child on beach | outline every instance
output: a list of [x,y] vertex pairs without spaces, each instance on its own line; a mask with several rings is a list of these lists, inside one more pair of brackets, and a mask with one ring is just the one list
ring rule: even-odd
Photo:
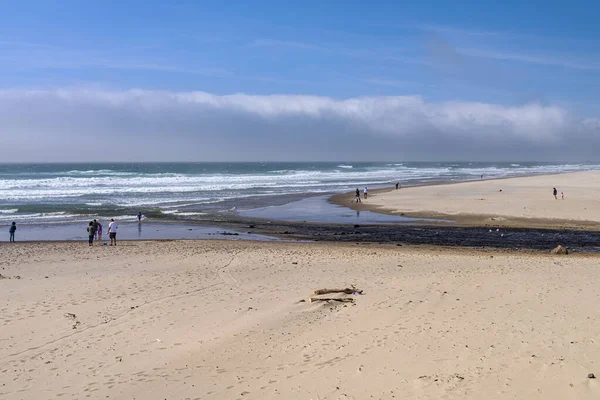
[[102,240],[102,224],[98,221],[97,225],[96,234],[96,240]]
[[359,189],[357,187],[356,192],[356,198],[355,198],[357,203],[360,202],[361,202],[361,198]]
[[564,192],[561,192],[561,197],[563,201],[564,199]]
[[367,199],[368,195],[368,189],[369,188],[365,187],[364,192],[364,198]]
[[15,221],[14,223],[13,221],[9,229],[9,241],[11,242],[15,242],[15,240],[14,238],[16,229],[17,229]]

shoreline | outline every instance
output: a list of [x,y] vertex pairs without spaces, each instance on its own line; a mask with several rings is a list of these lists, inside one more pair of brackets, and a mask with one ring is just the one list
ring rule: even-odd
[[[341,209],[358,211],[353,219],[327,219],[317,222],[268,218],[276,210],[294,213],[299,210],[284,205],[267,207],[267,211],[262,218],[250,217],[237,214],[216,214],[201,220],[195,220],[174,218],[156,221],[147,219],[140,224],[133,222],[121,222],[121,226],[139,228],[142,235],[131,237],[120,235],[119,240],[202,240],[206,239],[271,240],[344,243],[352,242],[395,245],[452,247],[547,251],[561,244],[577,252],[597,252],[600,241],[599,222],[551,219],[529,219],[509,218],[501,220],[490,220],[489,216],[472,214],[446,214],[428,211],[412,211],[402,212],[369,202],[381,196],[407,193],[413,190],[424,190],[454,188],[472,184],[496,186],[497,182],[504,181],[543,178],[570,175],[566,174],[547,174],[527,177],[491,179],[406,187],[397,191],[393,188],[371,189],[369,201],[358,204],[351,202],[354,197],[353,193],[345,193],[321,198],[320,202]],[[358,214],[365,210],[384,216],[410,217],[418,219],[374,223],[358,219]],[[83,224],[71,224],[72,230],[78,236],[65,236],[66,241],[86,241]],[[43,224],[37,227],[48,232],[52,229],[63,230],[70,224]],[[62,242],[62,239],[52,240],[55,235],[49,234],[29,242]],[[162,233],[151,237],[145,234],[158,226],[169,227]],[[298,207],[311,208],[315,204],[307,203],[303,200],[298,202]],[[27,224],[22,224],[23,229],[17,231],[17,242],[20,237]],[[322,213],[323,209],[317,209],[316,213]],[[451,221],[439,221],[440,217]],[[424,218],[437,220],[427,222]]]
[[[357,211],[368,211],[388,215],[398,215],[413,218],[440,220],[453,220],[453,222],[424,221],[423,225],[450,225],[462,227],[522,228],[545,229],[562,229],[594,231],[600,229],[600,220],[596,221],[566,218],[525,218],[517,216],[500,216],[494,213],[484,214],[472,213],[464,211],[457,213],[445,213],[431,209],[415,210],[400,210],[394,207],[379,203],[374,204],[365,202],[355,203],[355,192],[332,195],[329,199],[330,203],[350,208]],[[550,177],[557,177],[600,172],[593,170],[591,171],[543,174],[515,177],[506,177],[490,179],[464,181],[451,183],[443,182],[405,187],[397,190],[393,187],[369,190],[369,198],[372,199],[378,196],[424,188],[455,188],[463,185],[499,182]]]
[[[100,217],[134,220],[139,210],[152,218],[164,220],[174,217],[201,218],[207,214],[225,213],[274,205],[279,206],[303,198],[326,194],[332,195],[352,189],[357,186],[389,187],[398,180],[409,185],[430,184],[478,179],[482,173],[486,178],[533,175],[600,168],[600,164],[580,163],[520,162],[309,162],[286,163],[282,162],[262,163],[195,163],[85,164],[60,163],[60,166],[28,163],[4,167],[2,183],[5,187],[19,190],[6,190],[0,206],[0,220],[5,221],[16,217],[17,222],[77,220]],[[114,196],[104,192],[107,185]]]
[[[353,202],[354,192],[332,192],[325,192],[284,194],[273,197],[268,196],[267,199],[271,200],[276,199],[273,203],[267,202],[266,206],[256,201],[262,197],[250,197],[240,199],[244,203],[251,202],[254,206],[240,210],[220,212],[202,212],[198,211],[197,215],[203,215],[203,218],[189,218],[185,216],[150,210],[145,216],[143,223],[184,224],[204,225],[226,221],[232,219],[244,219],[248,221],[261,220],[271,220],[293,222],[299,222],[299,219],[273,218],[246,216],[251,215],[254,210],[278,208],[302,201],[320,198],[326,198],[326,203],[331,204],[355,211],[371,211],[381,216],[390,215],[398,217],[398,213],[362,203],[358,204]],[[114,217],[122,223],[137,223],[136,215],[128,215],[126,220],[109,213],[95,215],[91,214],[83,214],[77,217],[82,219],[50,220],[44,220],[29,222],[21,222],[17,219],[19,225],[34,226],[40,226],[72,224],[85,224],[91,219],[107,220]],[[567,174],[572,172],[563,173],[559,172],[494,178],[488,178],[481,180],[465,180],[449,182],[442,180],[407,186],[402,189],[451,185],[456,185],[474,182],[498,181],[512,179]],[[455,215],[424,211],[426,212],[406,214],[409,218],[425,224],[446,223],[450,221],[422,221],[427,219],[446,220],[455,220]],[[368,192],[373,195],[395,191],[394,187],[376,187]],[[321,223],[321,221],[302,221],[310,223]],[[67,210],[64,213],[72,213],[75,211]],[[404,212],[399,216],[405,216]],[[5,222],[1,225],[5,225],[9,222]]]

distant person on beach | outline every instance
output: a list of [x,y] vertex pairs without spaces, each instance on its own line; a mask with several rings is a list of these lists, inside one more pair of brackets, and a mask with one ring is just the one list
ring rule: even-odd
[[142,216],[141,210],[139,213],[138,211],[137,218],[138,218],[138,222],[141,222]]
[[553,194],[555,198],[556,199],[557,199],[557,195],[558,193],[556,188],[553,188]]
[[103,228],[102,224],[98,221],[97,223],[96,234],[96,240],[102,240],[102,228]]
[[483,178],[483,173],[480,178],[481,178],[482,181]]
[[9,241],[11,242],[15,242],[15,233],[17,229],[15,221],[14,223],[13,221],[9,229]]
[[110,240],[110,246],[117,245],[117,241],[116,237],[118,228],[118,226],[117,222],[113,219],[111,219],[108,227],[108,231]]
[[561,197],[563,201],[565,197],[564,196],[564,192],[561,192]]
[[355,198],[357,203],[360,202],[361,202],[361,198],[359,189],[357,187],[356,192],[356,198]]
[[400,189],[399,188],[399,182],[397,182],[395,186],[396,190]]
[[368,195],[368,189],[369,188],[365,187],[364,192],[364,198],[367,199]]
[[93,243],[96,231],[95,225],[94,221],[90,221],[90,222],[87,228],[88,236],[88,242],[89,246],[93,246]]

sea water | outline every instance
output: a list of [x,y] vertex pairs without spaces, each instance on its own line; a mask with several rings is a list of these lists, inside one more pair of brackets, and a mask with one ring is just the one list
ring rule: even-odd
[[403,186],[407,186],[439,182],[452,182],[495,178],[599,169],[599,164],[564,164],[516,162],[508,163],[458,163],[390,162],[371,163],[309,162],[301,163],[255,162],[251,163],[127,163],[93,164],[0,164],[0,226],[16,220],[17,224],[84,222],[96,217],[103,219],[114,217],[124,222],[134,220],[139,210],[149,219],[204,219],[221,213],[234,214],[245,210],[289,203],[306,197],[344,192],[364,188],[393,187],[397,181]]

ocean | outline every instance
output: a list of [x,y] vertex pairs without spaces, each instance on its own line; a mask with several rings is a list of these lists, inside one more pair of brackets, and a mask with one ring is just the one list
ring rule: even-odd
[[122,221],[133,221],[139,210],[150,220],[193,220],[214,218],[215,214],[236,214],[251,209],[288,203],[310,196],[321,196],[366,187],[374,188],[392,186],[398,181],[403,187],[438,182],[453,182],[480,179],[482,174],[484,179],[600,169],[598,164],[563,164],[518,162],[508,163],[438,163],[416,162],[352,163],[307,162],[303,163],[268,162],[248,163],[110,163],[95,164],[0,164],[0,225],[15,221],[20,224],[36,224],[85,222],[95,217],[107,218],[114,217]]

